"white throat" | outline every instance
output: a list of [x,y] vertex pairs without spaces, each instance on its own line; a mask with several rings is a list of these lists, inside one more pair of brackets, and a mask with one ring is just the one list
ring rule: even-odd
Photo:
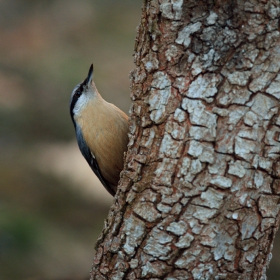
[[73,110],[74,116],[78,116],[81,115],[82,112],[85,108],[90,102],[91,98],[92,100],[92,95],[88,93],[83,93],[79,98],[77,101]]

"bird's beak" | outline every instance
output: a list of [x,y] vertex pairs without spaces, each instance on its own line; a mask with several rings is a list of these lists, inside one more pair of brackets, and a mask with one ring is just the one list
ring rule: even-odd
[[89,88],[91,85],[93,77],[93,64],[91,64],[88,74],[88,75],[85,81],[86,86]]

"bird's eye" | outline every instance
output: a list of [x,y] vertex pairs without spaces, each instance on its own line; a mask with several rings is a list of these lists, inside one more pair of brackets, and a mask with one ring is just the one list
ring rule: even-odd
[[82,94],[80,90],[77,90],[75,93],[75,97],[77,98],[81,96],[81,94]]

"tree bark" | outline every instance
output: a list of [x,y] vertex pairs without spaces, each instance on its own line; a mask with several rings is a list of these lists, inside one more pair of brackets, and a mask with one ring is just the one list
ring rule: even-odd
[[219,0],[215,1],[171,0],[146,0],[144,4],[135,47],[135,58],[136,68],[131,74],[132,103],[130,121],[129,146],[115,201],[98,242],[90,279],[265,279],[266,268],[269,263],[273,242],[279,222],[280,168],[280,119],[279,110],[280,88],[280,37],[279,28],[280,2],[275,0]]

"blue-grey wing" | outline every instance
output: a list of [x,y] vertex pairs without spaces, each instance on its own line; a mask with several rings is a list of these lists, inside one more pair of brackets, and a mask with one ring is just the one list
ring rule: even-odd
[[92,170],[106,189],[113,197],[115,195],[115,191],[114,190],[102,175],[99,168],[98,164],[94,155],[90,150],[87,145],[84,139],[80,129],[78,125],[76,128],[76,135],[79,148],[82,154],[90,166]]

